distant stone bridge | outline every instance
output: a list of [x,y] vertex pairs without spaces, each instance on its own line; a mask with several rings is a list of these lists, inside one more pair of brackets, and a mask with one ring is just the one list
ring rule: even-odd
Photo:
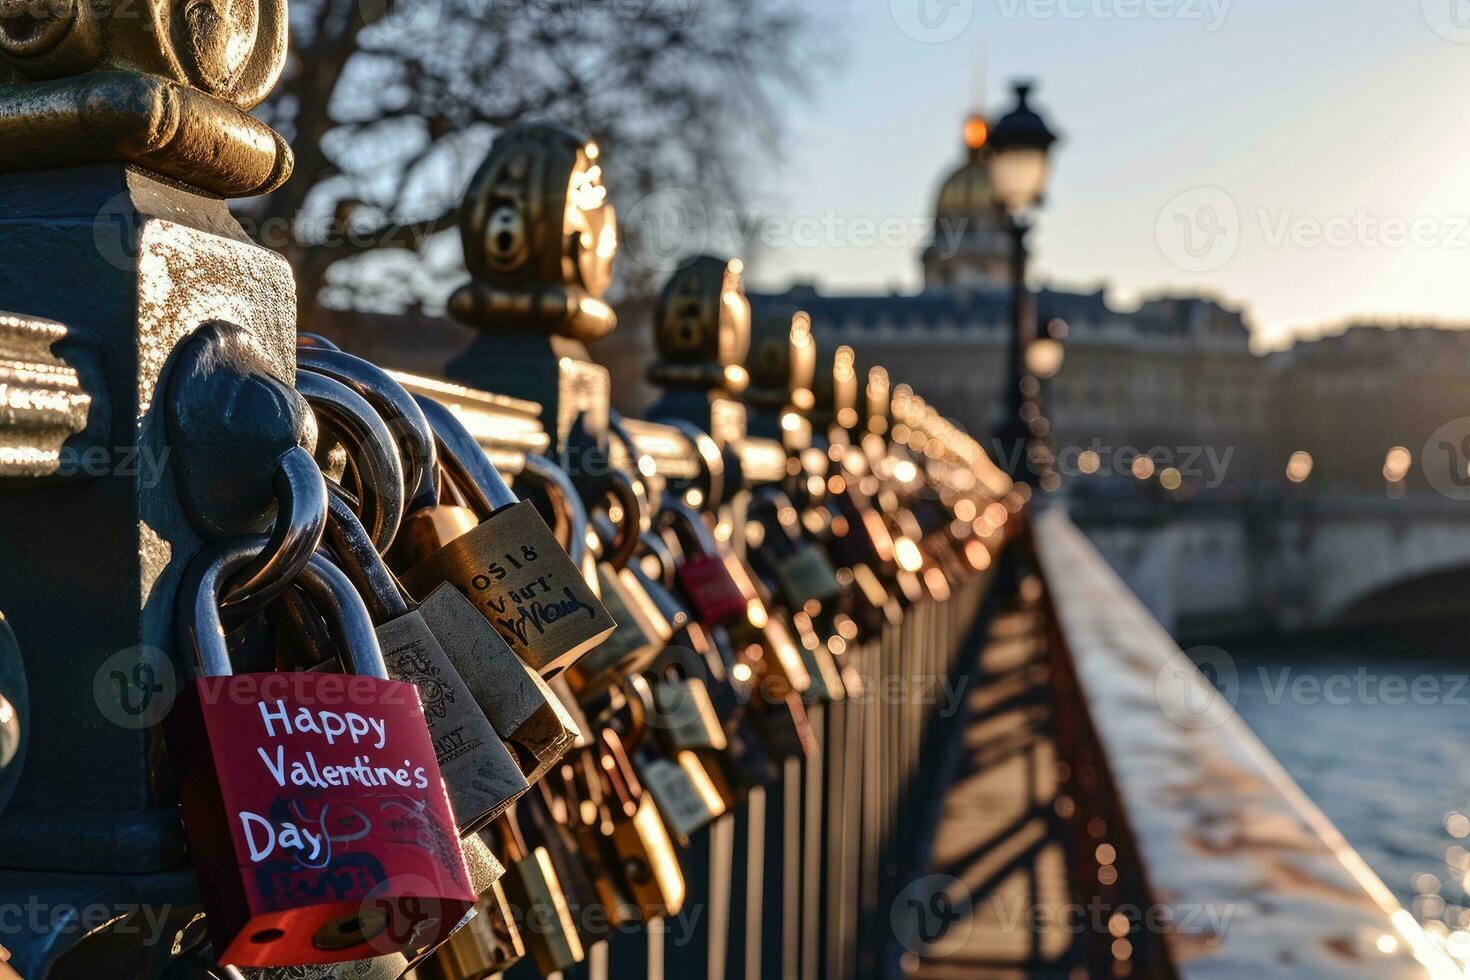
[[1449,612],[1470,600],[1470,504],[1432,495],[1413,495],[1399,500],[1368,496],[1322,495],[1160,505],[1151,502],[1074,500],[1066,506],[1076,522],[1161,623],[1184,639],[1261,629],[1295,632]]

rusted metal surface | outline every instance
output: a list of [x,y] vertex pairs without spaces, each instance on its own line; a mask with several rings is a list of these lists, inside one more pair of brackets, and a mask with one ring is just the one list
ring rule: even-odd
[[1085,709],[1145,872],[1152,900],[1169,911],[1168,947],[1180,978],[1408,978],[1461,976],[1372,870],[1296,784],[1063,513],[1053,509],[1035,521],[1036,550]]

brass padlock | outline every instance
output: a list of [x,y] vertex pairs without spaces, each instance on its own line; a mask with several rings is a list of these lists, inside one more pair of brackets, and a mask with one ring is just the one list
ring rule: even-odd
[[426,399],[419,401],[438,437],[441,462],[458,479],[482,522],[473,530],[452,541],[403,575],[403,583],[415,597],[425,598],[446,581],[465,594],[527,664],[546,678],[558,674],[611,634],[616,625],[581,572],[560,545],[532,503],[518,500],[460,422],[444,407]]
[[612,635],[575,665],[568,673],[568,681],[580,697],[589,698],[604,692],[628,672],[642,670],[673,636],[673,626],[665,619],[635,574],[628,568],[616,569],[608,561],[599,561],[596,568],[602,602],[619,625]]
[[508,865],[506,877],[501,882],[513,921],[525,943],[526,951],[542,974],[547,975],[569,969],[585,960],[587,954],[550,854],[543,845],[530,848],[512,811],[492,823]]
[[618,734],[610,729],[600,731],[599,766],[595,767],[602,779],[611,816],[613,847],[620,857],[623,876],[644,922],[678,915],[684,904],[687,888],[672,840],[652,796],[644,791]]
[[499,736],[513,748],[527,780],[534,783],[555,765],[577,741],[578,727],[566,705],[550,689],[542,677],[517,658],[503,638],[456,588],[446,582],[427,597],[418,609]]
[[477,903],[475,916],[446,942],[416,966],[416,975],[423,980],[487,980],[508,970],[527,955],[525,943],[509,911],[505,891],[497,884],[488,888]]
[[646,679],[637,674],[625,679],[623,689],[626,695],[631,723],[624,740],[642,784],[652,795],[672,835],[682,846],[687,846],[695,834],[726,812],[726,803],[698,756],[693,751],[681,751],[672,756],[664,754],[648,736],[648,717],[654,709],[654,696]]
[[366,601],[391,677],[416,684],[461,835],[471,835],[500,814],[531,787],[524,773],[475,700],[420,612],[409,607],[391,573],[359,521],[334,486],[330,495],[330,514],[325,536],[338,560]]
[[577,842],[578,853],[589,866],[592,881],[610,925],[616,929],[641,920],[633,896],[621,872],[621,860],[612,844],[611,831],[613,816],[603,785],[597,754],[592,748],[580,749],[566,760],[554,776],[560,794],[566,801],[565,813]]

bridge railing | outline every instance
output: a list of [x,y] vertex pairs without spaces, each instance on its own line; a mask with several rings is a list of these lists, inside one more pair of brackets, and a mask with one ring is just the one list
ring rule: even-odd
[[[377,372],[296,331],[292,276],[282,259],[249,242],[217,195],[265,192],[290,170],[285,144],[244,113],[248,102],[149,73],[119,50],[104,81],[120,93],[98,129],[93,78],[18,80],[0,90],[0,117],[53,127],[61,141],[25,140],[0,153],[0,239],[12,260],[0,267],[0,306],[28,314],[0,318],[0,594],[0,910],[0,940],[26,978],[220,975],[225,954],[213,913],[226,884],[195,870],[201,836],[229,829],[180,821],[177,743],[162,736],[177,694],[190,686],[200,623],[180,623],[180,583],[207,546],[272,531],[278,570],[296,559],[341,566],[376,605],[403,601],[420,532],[447,542],[514,505],[493,496],[501,479],[537,507],[600,604],[620,609],[615,630],[563,672],[523,654],[574,734],[486,828],[459,834],[479,914],[439,948],[408,946],[335,966],[293,964],[289,976],[536,976],[876,977],[889,968],[890,941],[880,929],[919,849],[916,814],[939,789],[931,751],[941,720],[914,686],[936,687],[957,668],[1020,502],[977,444],[878,369],[860,375],[853,350],[821,346],[797,317],[752,325],[737,263],[703,256],[673,274],[657,313],[659,401],[636,420],[610,411],[611,376],[586,351],[616,323],[603,297],[616,239],[592,142],[554,126],[515,127],[500,136],[466,197],[463,225],[469,279],[449,308],[478,338],[437,377]],[[337,642],[283,574],[281,600],[231,623],[227,638],[236,659],[268,671],[318,664]],[[328,489],[337,536],[325,538],[300,470],[285,478],[282,460],[306,450]],[[361,886],[356,876],[303,864],[275,872],[303,892]],[[693,698],[696,723],[660,720],[664,697]],[[448,410],[425,439],[405,404]],[[367,557],[346,533],[356,520],[381,555]],[[158,140],[141,139],[162,113],[178,125]],[[609,799],[640,808],[630,844],[625,817]],[[739,592],[710,599],[710,577]],[[484,456],[465,456],[457,425]]]
[[[1068,792],[1077,802],[1083,827],[1096,817],[1106,832],[1076,850],[1085,857],[1104,843],[1118,855],[1116,875],[1097,891],[1115,909],[1127,901],[1138,912],[1129,938],[1144,975],[1191,977],[1297,976],[1398,978],[1460,976],[1459,970],[1234,712],[1233,707],[1158,624],[1061,508],[1034,521],[1035,550],[1053,620],[1061,748],[1071,770]],[[1099,880],[1094,866],[1076,875],[1086,888]]]

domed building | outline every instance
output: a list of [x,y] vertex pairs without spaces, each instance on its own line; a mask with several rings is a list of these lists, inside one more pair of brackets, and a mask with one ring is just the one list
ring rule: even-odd
[[[1200,295],[1152,298],[1133,311],[1114,308],[1103,290],[1034,288],[1032,304],[1038,323],[1065,322],[1065,359],[1059,373],[1047,383],[1044,404],[1062,453],[1125,447],[1184,447],[1227,443],[1238,448],[1228,475],[1232,481],[1253,471],[1246,448],[1264,445],[1268,419],[1264,363],[1249,350],[1250,334],[1242,312]],[[987,163],[987,126],[976,114],[963,124],[963,160],[942,180],[935,202],[932,235],[920,254],[925,286],[919,293],[825,294],[809,283],[795,283],[783,294],[750,294],[756,316],[787,316],[799,310],[809,313],[819,343],[852,345],[862,364],[883,364],[895,382],[911,382],[930,403],[974,433],[992,432],[1003,416],[1011,319],[1011,242],[1007,221],[994,201]],[[1134,483],[1130,473],[1118,482]]]
[[958,288],[965,290],[1005,287],[1009,281],[1010,244],[1004,220],[994,200],[987,164],[989,127],[983,117],[974,114],[966,121],[964,129],[965,161],[943,181],[937,197],[931,241],[921,254],[926,289]]

